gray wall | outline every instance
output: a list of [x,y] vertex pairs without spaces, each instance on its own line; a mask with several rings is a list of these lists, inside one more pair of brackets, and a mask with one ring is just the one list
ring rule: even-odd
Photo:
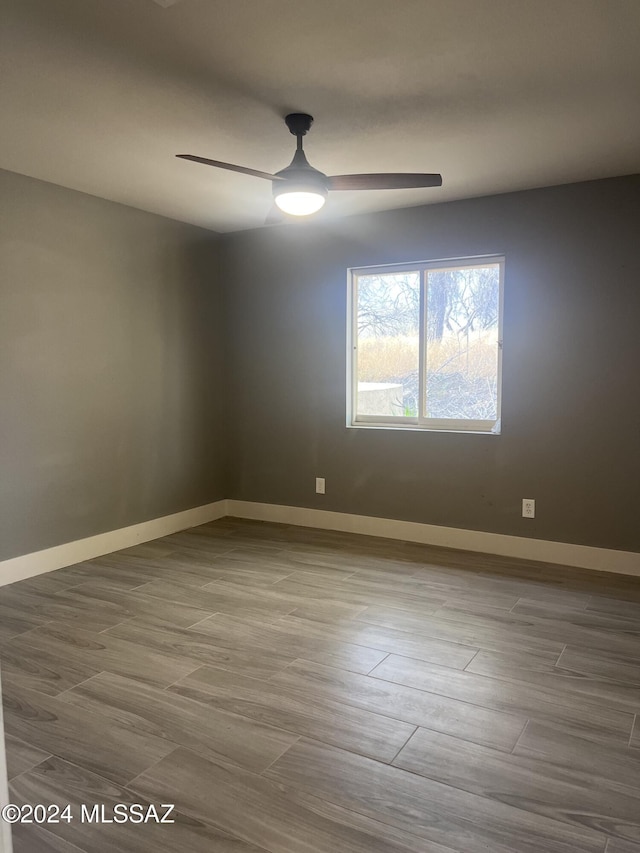
[[0,173],[0,560],[147,520],[226,497],[225,401],[222,305],[218,277],[217,235],[122,206],[10,173]]
[[[326,509],[622,549],[640,550],[640,285],[638,239],[640,231],[640,178],[636,176],[350,218],[329,224],[286,226],[224,237],[224,267],[230,310],[234,470],[229,497]],[[347,266],[488,254],[506,254],[503,402],[503,431],[501,436],[347,429],[345,425],[345,361],[346,272]],[[536,498],[537,519],[521,519],[521,498]],[[314,477],[326,477],[327,495],[314,495]]]
[[[222,236],[10,173],[0,173],[0,560],[229,497],[318,508],[640,551],[640,331],[640,279],[636,246],[640,222],[640,177],[623,178],[351,218],[331,223],[282,227]],[[503,422],[502,436],[346,429],[345,423],[346,343],[346,270],[348,266],[491,253],[506,254]],[[537,499],[537,519],[520,518],[521,497]],[[314,477],[327,477],[327,495],[314,495]]]

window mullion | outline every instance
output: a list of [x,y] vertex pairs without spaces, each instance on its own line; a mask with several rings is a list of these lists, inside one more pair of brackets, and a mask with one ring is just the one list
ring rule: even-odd
[[426,316],[427,304],[427,297],[426,292],[428,271],[423,268],[421,272],[420,303],[419,334],[419,396],[418,415],[420,420],[426,419],[426,338],[427,320]]

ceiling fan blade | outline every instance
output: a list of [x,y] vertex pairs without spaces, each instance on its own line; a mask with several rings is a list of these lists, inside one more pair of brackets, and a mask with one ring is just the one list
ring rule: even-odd
[[372,190],[435,187],[442,185],[442,176],[438,174],[408,173],[382,173],[378,174],[364,174],[332,176],[328,178],[328,189],[333,190]]
[[180,154],[175,157],[182,159],[200,163],[211,166],[273,181],[286,180],[281,177],[260,171],[245,167],[188,154]]

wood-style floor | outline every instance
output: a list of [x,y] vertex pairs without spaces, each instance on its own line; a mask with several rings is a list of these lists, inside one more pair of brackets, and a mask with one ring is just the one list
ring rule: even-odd
[[[640,580],[328,532],[227,519],[0,589],[0,637],[11,798],[16,803],[72,804],[72,823],[14,828],[15,853],[261,853],[635,853],[640,847]],[[114,803],[176,803],[175,825],[80,823],[81,804],[105,803],[108,816]]]

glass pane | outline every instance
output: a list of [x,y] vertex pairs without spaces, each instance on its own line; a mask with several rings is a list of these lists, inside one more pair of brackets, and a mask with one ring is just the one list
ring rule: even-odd
[[426,390],[425,411],[427,417],[447,419],[496,420],[498,403],[499,306],[500,282],[500,267],[498,263],[470,268],[454,268],[428,271],[427,284],[426,351]]
[[417,417],[419,392],[419,326],[420,304],[420,272],[399,272],[376,275],[365,275],[357,277],[357,415],[404,416]]

